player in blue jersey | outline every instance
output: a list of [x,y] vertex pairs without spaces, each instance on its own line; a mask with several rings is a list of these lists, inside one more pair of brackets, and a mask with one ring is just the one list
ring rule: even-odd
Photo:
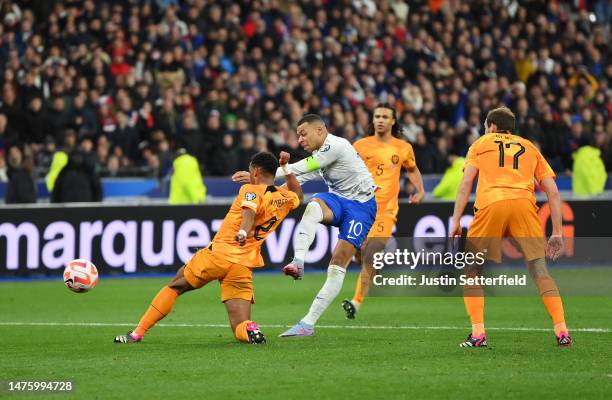
[[[297,132],[300,145],[308,152],[312,152],[311,156],[287,167],[296,177],[301,184],[309,180],[322,178],[329,187],[329,192],[315,194],[308,204],[297,229],[297,236],[294,247],[294,257],[291,263],[283,268],[284,273],[298,280],[303,278],[305,256],[315,237],[317,224],[321,223],[339,227],[339,240],[332,254],[325,283],[315,298],[307,314],[292,328],[280,335],[281,337],[294,336],[313,336],[315,323],[340,292],[349,262],[364,242],[376,217],[375,185],[372,177],[365,164],[351,144],[346,139],[330,134],[320,116],[313,114],[304,116],[298,123]],[[286,172],[279,169],[279,176]]]

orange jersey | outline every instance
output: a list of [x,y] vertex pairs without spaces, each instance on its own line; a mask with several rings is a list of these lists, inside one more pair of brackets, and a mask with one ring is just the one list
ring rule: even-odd
[[412,169],[416,167],[414,152],[411,144],[405,141],[394,137],[388,142],[384,142],[380,140],[375,136],[370,136],[359,140],[353,145],[365,163],[368,169],[372,175],[375,183],[379,188],[376,192],[376,200],[378,207],[378,214],[385,213],[391,213],[396,214],[398,210],[398,199],[400,187],[400,178],[401,168]]
[[527,139],[512,134],[490,133],[484,135],[471,145],[466,157],[465,166],[474,166],[478,168],[478,179],[475,208],[480,209],[496,201],[523,198],[527,198],[535,204],[534,183],[534,178],[539,182],[546,177],[555,177],[555,174],[538,149]]
[[[232,204],[219,230],[213,239],[212,244],[213,252],[228,261],[249,267],[259,267],[264,265],[260,251],[265,238],[277,228],[290,211],[298,207],[300,203],[298,196],[293,192],[282,187],[261,185],[244,184]],[[254,226],[247,234],[247,239],[244,246],[240,246],[235,238],[240,228],[243,208],[249,208],[255,212]]]

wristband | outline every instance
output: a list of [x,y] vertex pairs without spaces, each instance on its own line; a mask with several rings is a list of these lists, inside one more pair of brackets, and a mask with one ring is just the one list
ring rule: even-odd
[[240,229],[238,232],[238,235],[241,235],[245,237],[245,238],[247,237],[247,233],[244,229]]
[[288,166],[288,164],[284,164],[286,165],[282,165],[281,168],[285,176],[287,175],[291,175],[292,173]]

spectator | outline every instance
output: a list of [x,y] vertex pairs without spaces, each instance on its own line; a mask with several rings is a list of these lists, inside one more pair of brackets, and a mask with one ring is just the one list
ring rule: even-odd
[[86,136],[81,139],[78,149],[83,155],[84,159],[84,163],[90,168],[95,169],[96,165],[96,154],[94,150],[94,144],[92,138]]
[[55,183],[51,196],[51,202],[55,203],[76,202],[98,202],[102,200],[102,190],[99,178],[92,166],[87,164],[85,156],[80,150],[75,150],[70,153],[68,162],[59,174]]
[[605,166],[601,158],[601,150],[595,147],[589,145],[585,145],[576,150],[572,155],[574,161],[573,165],[572,182],[572,189],[574,194],[579,195],[586,195],[590,196],[602,193],[604,190],[607,177]]
[[[110,143],[108,139],[104,134],[98,137],[96,148],[95,159],[96,171],[101,171],[105,173],[106,167],[109,161],[110,153]],[[117,146],[118,150],[122,147]]]
[[135,127],[131,125],[127,115],[121,111],[116,114],[117,126],[110,136],[111,143],[121,148],[124,154],[128,155],[131,159],[135,159],[137,155],[139,138],[138,133]]
[[258,152],[254,147],[255,143],[254,135],[250,132],[244,132],[241,136],[241,141],[240,146],[238,150],[238,165],[237,170],[248,171],[251,158]]
[[422,131],[416,134],[416,142],[414,146],[415,156],[415,160],[418,167],[422,174],[433,174],[436,170],[436,155],[435,151],[430,144],[428,144],[425,136]]
[[24,143],[41,143],[46,134],[53,136],[56,136],[55,122],[53,122],[52,116],[44,112],[43,107],[43,99],[37,95],[30,100],[28,108],[25,114],[25,126],[23,132],[21,141]]
[[47,136],[44,141],[44,144],[40,152],[38,153],[36,163],[36,167],[44,171],[48,171],[50,169],[55,151],[56,151],[56,146],[54,138],[50,136]]
[[[540,143],[555,170],[571,169],[572,130],[582,130],[581,137],[588,138],[603,124],[606,143],[610,141],[612,106],[612,66],[610,62],[610,4],[604,0],[584,3],[586,9],[577,11],[573,1],[564,0],[552,3],[504,1],[430,2],[392,1],[389,6],[373,1],[327,3],[293,2],[286,7],[277,7],[275,2],[256,2],[245,8],[222,1],[160,0],[136,7],[130,2],[99,3],[59,0],[48,6],[47,2],[3,2],[6,17],[0,19],[2,42],[0,49],[0,113],[7,117],[4,147],[24,143],[38,162],[46,135],[54,135],[58,144],[65,129],[75,129],[77,137],[107,135],[110,139],[108,154],[118,147],[123,154],[113,162],[118,174],[132,174],[137,164],[153,176],[156,165],[167,163],[165,146],[151,139],[157,129],[163,130],[170,154],[184,146],[206,165],[205,171],[212,173],[211,156],[223,146],[224,133],[232,133],[237,141],[247,131],[263,137],[255,147],[276,151],[294,145],[287,133],[295,130],[295,124],[306,111],[320,113],[338,135],[354,140],[364,134],[373,105],[385,101],[393,103],[408,139],[414,143],[421,128],[429,148],[440,154],[439,145],[463,156],[471,140],[482,131],[483,111],[502,104],[511,107],[519,119],[519,132]],[[146,161],[134,143],[150,142]],[[445,171],[448,160],[436,164],[436,173]],[[581,118],[582,129],[572,125],[573,117]]]
[[463,171],[465,163],[465,157],[449,156],[450,165],[446,170],[441,180],[433,190],[432,195],[437,198],[445,200],[455,200],[457,196],[458,191],[463,175]]
[[255,148],[256,152],[265,152],[269,151],[268,145],[268,141],[265,136],[261,135],[257,137],[255,141]]
[[160,165],[160,176],[165,176],[169,172],[172,167],[173,160],[173,156],[170,151],[170,147],[168,141],[164,139],[157,142],[157,146],[156,153],[158,157]]
[[161,130],[166,134],[173,138],[177,135],[178,121],[178,113],[175,107],[174,100],[174,96],[172,91],[167,91],[162,101],[162,104],[154,118],[156,122],[157,127]]
[[8,174],[9,181],[6,194],[5,202],[8,204],[35,203],[37,198],[36,194],[34,181],[32,177],[32,173],[33,163],[30,157],[23,158],[20,148],[16,146],[9,147],[8,158]]
[[178,149],[176,157],[173,163],[173,170],[170,182],[169,204],[196,204],[203,203],[206,198],[206,187],[203,183],[199,165],[197,159],[188,153],[183,149]]
[[6,162],[4,150],[0,151],[0,182],[4,183],[8,182],[9,178],[8,177],[8,170]]
[[[47,117],[47,120],[52,121],[51,125],[54,132],[62,132],[66,130],[73,127],[73,119],[71,118],[71,114],[66,105],[66,100],[62,97],[57,97],[53,99],[52,106],[50,111],[50,116]],[[41,131],[42,132],[49,128],[45,126]]]
[[0,113],[0,151],[6,150],[13,145],[17,144],[19,141],[18,133],[8,126],[8,121],[6,115]]
[[573,117],[571,124],[571,130],[565,137],[562,156],[564,157],[564,164],[566,169],[572,169],[572,157],[573,153],[577,151],[581,147],[587,144],[587,139],[584,134],[583,126],[580,117]]
[[76,147],[76,132],[73,130],[67,130],[62,136],[63,146],[54,153],[49,170],[45,178],[46,185],[47,189],[50,194],[53,192],[56,179],[62,170],[68,163],[68,154]]
[[434,156],[433,172],[439,174],[444,172],[449,165],[449,157],[448,140],[445,136],[437,140],[437,144],[435,149]]
[[209,152],[220,146],[222,142],[222,138],[224,130],[221,119],[221,114],[218,110],[214,109],[210,111],[210,112],[207,118],[206,123],[203,134],[205,141],[208,145]]
[[223,141],[222,146],[215,151],[212,158],[212,167],[211,171],[213,175],[220,176],[230,176],[238,170],[238,154],[233,145],[233,137],[230,133],[223,136]]
[[83,135],[87,134],[96,137],[99,133],[98,129],[99,129],[96,119],[95,111],[87,103],[87,96],[84,91],[80,91],[73,99],[73,110],[70,124],[72,125],[79,135]]

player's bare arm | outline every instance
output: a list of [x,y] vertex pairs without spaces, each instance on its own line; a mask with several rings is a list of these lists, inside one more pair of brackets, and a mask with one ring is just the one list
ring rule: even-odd
[[283,186],[296,194],[301,202],[303,201],[303,192],[301,186],[292,171],[288,167],[288,162],[290,158],[290,154],[284,151],[279,154],[279,164],[281,168],[285,174],[285,178],[286,182]]
[[255,211],[247,207],[243,207],[242,212],[242,221],[239,229],[236,235],[236,240],[241,246],[245,245],[248,232],[250,232],[254,224],[255,216]]
[[552,231],[551,237],[549,239],[546,251],[547,256],[553,260],[555,260],[562,254],[563,250],[562,227],[562,216],[560,195],[555,180],[550,177],[546,177],[541,180],[540,185],[542,189],[546,194],[551,209]]
[[237,171],[231,176],[232,181],[239,183],[249,183],[250,181],[250,173],[247,171]]
[[425,195],[424,185],[423,181],[422,176],[419,169],[415,166],[414,168],[408,170],[408,178],[411,183],[417,188],[417,192],[410,195],[409,199],[409,203],[414,204],[418,204],[421,202]]
[[472,190],[474,180],[478,174],[478,168],[474,166],[467,166],[464,171],[464,173],[457,195],[455,203],[454,211],[449,232],[449,237],[454,237],[461,236],[461,231],[460,219],[463,214],[469,198],[469,196]]

